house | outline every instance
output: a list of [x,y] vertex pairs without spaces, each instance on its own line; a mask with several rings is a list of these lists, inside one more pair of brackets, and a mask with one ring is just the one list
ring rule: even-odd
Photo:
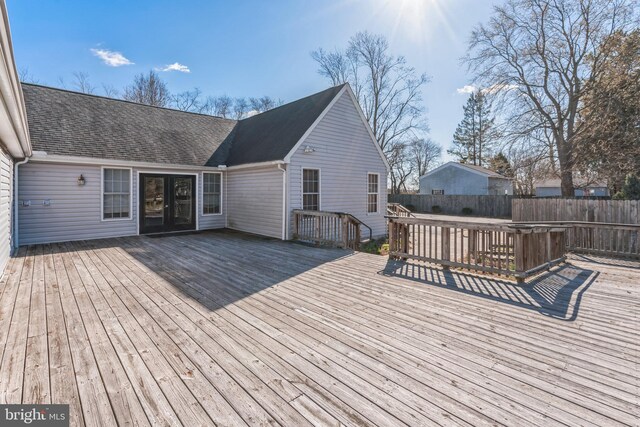
[[13,172],[15,163],[31,155],[31,150],[27,125],[26,113],[21,93],[20,85],[14,61],[10,34],[5,2],[0,0],[0,53],[0,124],[0,273],[4,270],[11,253],[11,249],[15,242],[13,238],[14,208],[13,198],[14,181]]
[[513,195],[513,179],[506,177],[488,169],[480,166],[454,162],[450,161],[428,172],[419,178],[419,194],[440,195]]
[[227,228],[286,240],[292,238],[292,211],[297,209],[348,212],[373,229],[373,236],[386,235],[385,209],[388,166],[350,87],[346,83],[240,121],[150,106],[31,84],[22,84],[33,153],[17,170],[18,226],[15,241],[20,245],[177,231]]
[[[578,179],[574,179],[574,183],[576,187],[574,190],[575,197],[609,197],[610,193],[608,187],[605,183],[592,183]],[[556,178],[557,179],[549,179],[541,181],[535,183],[535,197],[561,197],[561,180]]]

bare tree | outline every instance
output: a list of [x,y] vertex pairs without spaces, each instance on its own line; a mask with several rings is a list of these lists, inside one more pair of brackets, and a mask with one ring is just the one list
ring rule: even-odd
[[249,110],[249,104],[245,98],[235,98],[233,105],[233,115],[236,120],[240,120],[246,117]]
[[149,71],[148,75],[142,74],[136,75],[132,84],[126,87],[122,98],[129,101],[155,106],[164,107],[170,103],[171,99],[170,93],[164,81],[163,82],[155,71]]
[[39,80],[37,79],[32,75],[27,67],[24,67],[19,69],[18,74],[19,79],[21,82],[28,83],[39,84]]
[[102,84],[102,89],[105,96],[111,98],[119,98],[120,94],[119,90],[117,89],[113,86],[109,84]]
[[268,96],[263,96],[259,98],[249,97],[249,104],[251,109],[257,113],[261,113],[272,109],[283,104],[282,100],[276,100]]
[[201,110],[200,95],[201,97],[201,90],[197,88],[192,89],[194,90],[186,91],[182,92],[172,96],[171,102],[171,106],[176,109],[183,111],[194,112],[200,112]]
[[230,97],[226,95],[222,95],[215,98],[213,104],[214,114],[219,117],[228,118],[232,116],[233,105],[233,101]]
[[413,131],[427,128],[421,96],[423,87],[428,80],[425,74],[418,74],[414,68],[407,65],[404,57],[390,54],[387,39],[380,35],[374,35],[367,32],[359,32],[349,40],[347,49],[343,52],[337,51],[328,55],[322,48],[312,53],[312,58],[318,62],[320,74],[330,79],[333,84],[350,83],[381,147],[385,152],[392,147],[394,141],[404,139]]
[[387,152],[386,156],[392,172],[390,175],[391,193],[395,194],[405,192],[409,189],[410,179],[416,172],[416,163],[413,161],[409,147],[409,144],[397,142],[394,144],[392,149]]
[[318,64],[320,74],[326,77],[335,85],[349,82],[358,100],[378,142],[390,163],[392,176],[392,187],[395,191],[403,187],[408,178],[407,171],[412,169],[412,165],[405,165],[401,162],[409,161],[410,157],[407,153],[408,142],[419,133],[427,131],[425,112],[422,102],[422,90],[428,79],[425,74],[420,74],[412,67],[408,66],[404,57],[392,55],[389,51],[388,41],[383,36],[371,34],[367,32],[359,32],[349,40],[347,48],[343,51],[337,50],[331,53],[319,49],[310,55]]
[[413,162],[415,165],[415,184],[419,186],[419,178],[424,175],[438,163],[441,157],[442,151],[442,147],[430,139],[414,139],[409,145],[409,152]]
[[84,72],[77,71],[73,73],[74,80],[72,84],[74,89],[82,93],[91,94],[95,94],[95,87],[90,82],[88,73]]
[[634,22],[633,0],[507,0],[504,6],[496,7],[488,23],[475,28],[471,35],[469,51],[465,58],[471,71],[475,74],[475,81],[486,87],[501,89],[507,108],[524,114],[533,113],[550,132],[554,143],[560,169],[563,196],[574,195],[573,174],[575,162],[575,141],[581,130],[579,110],[585,87],[595,80],[601,72],[601,65],[605,58],[601,47],[604,40],[615,31],[625,28]]

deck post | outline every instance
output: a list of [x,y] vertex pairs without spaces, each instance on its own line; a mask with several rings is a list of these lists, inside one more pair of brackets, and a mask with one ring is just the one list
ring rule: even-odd
[[342,215],[344,216],[341,216],[342,226],[342,248],[346,249],[347,248],[349,247],[349,226],[348,219],[346,215]]
[[[451,236],[450,227],[441,227],[441,259],[444,261],[449,261],[451,252],[451,242],[450,240]],[[448,270],[450,268],[446,265],[442,265],[444,270]]]

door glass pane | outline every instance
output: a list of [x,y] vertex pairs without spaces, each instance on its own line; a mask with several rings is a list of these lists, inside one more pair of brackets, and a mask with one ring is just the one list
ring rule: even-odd
[[165,206],[164,193],[165,180],[161,177],[145,177],[144,182],[145,195],[144,199],[145,207],[145,213],[144,222],[145,226],[160,226],[164,224],[164,210]]
[[174,192],[174,225],[184,225],[192,223],[193,195],[192,186],[192,178],[175,177]]

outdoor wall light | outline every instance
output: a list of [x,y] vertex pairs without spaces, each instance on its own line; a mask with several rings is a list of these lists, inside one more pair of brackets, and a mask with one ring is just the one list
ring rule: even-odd
[[305,154],[309,154],[315,152],[316,150],[312,147],[308,145],[304,147],[304,152]]
[[80,186],[84,186],[86,181],[82,174],[77,178],[77,184]]

